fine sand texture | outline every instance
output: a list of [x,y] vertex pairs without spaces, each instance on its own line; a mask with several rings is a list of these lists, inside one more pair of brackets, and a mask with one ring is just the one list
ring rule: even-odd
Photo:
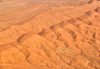
[[100,19],[100,0],[0,0],[0,69],[100,69]]

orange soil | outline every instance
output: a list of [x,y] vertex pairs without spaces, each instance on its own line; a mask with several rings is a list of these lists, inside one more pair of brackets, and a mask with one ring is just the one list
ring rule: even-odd
[[[0,20],[0,69],[100,69],[100,23],[99,25],[100,19],[100,1],[98,0],[94,0],[92,1],[84,2],[86,3],[81,5],[77,4],[77,6],[75,3],[71,2],[74,5],[70,4],[69,6],[61,6],[57,7],[58,5],[54,4],[57,2],[52,3],[52,6],[46,3],[47,4],[40,4],[30,7],[29,8],[30,5],[26,7],[27,6],[21,6],[19,10],[19,8],[10,10],[3,13],[1,11]],[[22,1],[21,4],[23,3],[27,4],[26,3]],[[20,5],[18,4],[14,4],[18,6]],[[8,2],[10,4],[11,4],[12,0],[10,3]],[[7,0],[3,0],[5,1]]]

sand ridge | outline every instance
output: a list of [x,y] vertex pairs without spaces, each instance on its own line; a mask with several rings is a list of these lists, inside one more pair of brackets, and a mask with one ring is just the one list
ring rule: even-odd
[[44,6],[44,4],[33,7],[29,7],[10,12],[0,15],[0,69],[41,69],[39,68],[44,69],[100,69],[100,32],[99,28],[100,16],[100,1],[98,0],[94,0],[92,1],[87,2],[84,4],[75,6],[67,6],[51,7],[45,4]]

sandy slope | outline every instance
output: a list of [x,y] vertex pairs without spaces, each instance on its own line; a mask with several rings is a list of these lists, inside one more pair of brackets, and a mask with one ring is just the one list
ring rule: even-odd
[[11,12],[4,14],[0,15],[0,69],[100,69],[100,24],[99,26],[100,18],[100,1],[98,0],[99,1],[93,0],[95,1],[89,1],[82,5],[72,6],[66,6],[54,7],[50,7],[47,3],[45,4],[38,5],[33,7],[29,7]]

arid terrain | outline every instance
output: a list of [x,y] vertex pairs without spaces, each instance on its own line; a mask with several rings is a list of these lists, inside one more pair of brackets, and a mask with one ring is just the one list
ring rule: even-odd
[[100,0],[0,0],[0,69],[100,69]]

